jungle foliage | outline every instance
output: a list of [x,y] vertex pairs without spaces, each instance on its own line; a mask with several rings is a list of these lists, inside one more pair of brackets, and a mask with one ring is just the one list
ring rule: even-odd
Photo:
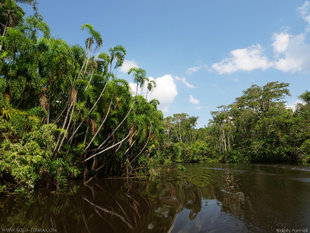
[[[100,174],[106,176],[130,176],[135,175],[139,172],[147,172],[149,161],[145,158],[157,152],[155,148],[164,129],[162,112],[157,110],[158,101],[152,100],[148,101],[136,91],[132,95],[127,81],[116,77],[115,72],[122,64],[125,58],[126,52],[124,46],[118,45],[105,52],[101,51],[103,40],[101,34],[90,24],[83,24],[81,29],[89,35],[85,40],[85,48],[75,45],[70,45],[64,40],[51,37],[50,29],[38,12],[36,1],[20,1],[24,3],[33,4],[34,15],[25,17],[22,8],[13,0],[1,0],[0,5],[0,113],[0,176],[1,190],[12,190],[21,189],[30,190],[41,183],[49,183],[58,188],[67,184],[68,178],[83,177],[85,182]],[[133,76],[137,87],[147,84],[149,92],[154,87],[155,83],[146,77],[146,73],[143,69],[132,68],[127,75]]]
[[296,105],[294,111],[286,106],[283,100],[289,94],[288,83],[270,82],[263,86],[253,85],[244,91],[242,96],[237,98],[233,103],[227,106],[220,106],[218,111],[212,112],[212,118],[207,127],[196,129],[196,117],[191,117],[186,114],[176,114],[171,117],[166,117],[165,120],[167,136],[168,140],[163,145],[163,152],[171,156],[172,161],[199,162],[251,162],[264,163],[287,162],[301,162],[305,163],[310,162],[310,91],[305,91],[300,97],[301,102]]

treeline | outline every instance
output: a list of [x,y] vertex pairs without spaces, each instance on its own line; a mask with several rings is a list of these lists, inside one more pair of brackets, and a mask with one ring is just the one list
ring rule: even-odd
[[235,102],[227,106],[220,106],[218,111],[212,112],[212,118],[207,127],[196,129],[197,117],[191,117],[186,114],[176,114],[171,117],[165,118],[167,141],[161,146],[164,153],[171,156],[167,160],[190,162],[253,162],[264,163],[287,162],[301,162],[305,163],[310,162],[310,91],[305,91],[300,97],[301,103],[297,104],[294,110],[287,108],[283,99],[289,94],[288,83],[270,82],[263,86],[252,85],[251,87],[244,91],[241,97],[236,98]]
[[127,81],[116,77],[115,72],[123,63],[126,53],[125,48],[119,45],[111,48],[106,52],[101,52],[103,40],[99,32],[94,29],[92,25],[84,24],[81,29],[87,31],[89,36],[85,40],[85,48],[78,45],[70,45],[64,40],[51,37],[50,29],[37,10],[37,1],[19,1],[33,5],[34,14],[26,17],[21,7],[13,0],[0,0],[0,7],[0,144],[0,191],[21,190],[29,190],[42,183],[49,183],[58,188],[67,184],[69,178],[82,177],[86,183],[98,174],[106,176],[130,176],[140,174],[147,171],[150,161],[148,157],[156,153],[160,135],[164,134],[163,113],[157,110],[158,100],[149,100],[138,94],[138,87],[146,84],[150,92],[156,83],[148,80],[144,69],[131,68],[128,74],[132,76],[136,83],[136,93],[132,95]]

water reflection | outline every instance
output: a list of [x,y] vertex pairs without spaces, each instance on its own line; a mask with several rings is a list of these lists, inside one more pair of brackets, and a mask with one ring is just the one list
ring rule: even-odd
[[102,179],[85,186],[81,184],[69,193],[53,194],[41,191],[32,196],[25,199],[18,197],[1,197],[0,206],[0,227],[5,228],[21,228],[25,229],[38,228],[53,228],[60,232],[87,232],[91,233],[102,232],[258,232],[277,232],[277,229],[307,229],[310,233],[310,182],[310,171],[308,167],[247,165],[215,165],[211,166],[195,165],[188,165],[186,171],[179,171],[175,168],[167,169],[161,178],[152,181],[130,180],[106,180]]

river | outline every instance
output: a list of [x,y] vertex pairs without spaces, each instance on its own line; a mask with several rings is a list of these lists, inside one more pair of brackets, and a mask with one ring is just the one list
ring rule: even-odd
[[0,200],[0,225],[2,232],[36,232],[93,233],[106,232],[110,233],[137,232],[180,232],[184,233],[207,232],[217,232],[221,233],[230,232],[292,232],[310,232],[310,166],[282,165],[258,165],[248,164],[238,165],[216,164],[212,165],[198,164],[184,165],[185,170],[180,170],[177,165],[164,168],[161,176],[150,180],[128,179],[99,179],[90,183],[86,186],[81,183],[75,185],[66,192],[54,193],[44,190],[39,191],[26,197],[14,196],[2,196]]

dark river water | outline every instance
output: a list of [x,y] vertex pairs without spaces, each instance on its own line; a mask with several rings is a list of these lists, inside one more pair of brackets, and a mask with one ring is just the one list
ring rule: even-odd
[[181,171],[176,167],[165,168],[161,176],[150,181],[132,179],[128,180],[106,179],[100,179],[90,183],[86,186],[80,183],[69,190],[58,194],[40,191],[28,197],[8,197],[2,196],[0,200],[0,232],[66,232],[86,233],[107,232],[111,233],[136,232],[186,232],[190,233],[201,232],[267,232],[310,232],[310,167],[287,165],[227,165],[223,164],[209,165],[192,164],[194,165],[184,165],[187,170]]

